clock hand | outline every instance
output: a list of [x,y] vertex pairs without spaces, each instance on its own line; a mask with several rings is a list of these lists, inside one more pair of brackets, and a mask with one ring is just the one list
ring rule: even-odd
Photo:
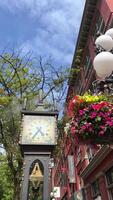
[[33,140],[36,136],[38,132],[37,130],[36,133],[32,136]]
[[35,138],[37,134],[42,134],[40,135],[44,136],[44,134],[41,129],[41,127],[38,127],[36,132],[35,133],[32,138]]

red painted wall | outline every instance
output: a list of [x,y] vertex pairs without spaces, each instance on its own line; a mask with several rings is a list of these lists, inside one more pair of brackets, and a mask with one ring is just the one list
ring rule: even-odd
[[108,194],[106,188],[105,176],[101,175],[103,176],[100,176],[99,181],[99,186],[101,194],[102,200],[110,200],[108,198]]
[[87,196],[86,194],[87,200],[92,200],[92,194],[90,184],[88,187],[87,185],[86,192]]
[[99,172],[101,172],[105,171],[113,165],[113,151],[111,151],[108,155],[98,166],[95,170],[92,170],[94,171],[89,174],[91,175],[87,175],[89,176],[84,180],[85,185],[86,184],[93,182],[97,176]]

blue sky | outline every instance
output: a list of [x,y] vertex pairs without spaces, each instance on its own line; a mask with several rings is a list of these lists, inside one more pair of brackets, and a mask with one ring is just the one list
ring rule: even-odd
[[34,55],[45,57],[51,56],[56,64],[64,65],[69,67],[71,64],[76,42],[84,6],[85,0],[1,0],[0,3],[0,49],[2,50],[7,46],[21,49],[25,52],[32,51]]

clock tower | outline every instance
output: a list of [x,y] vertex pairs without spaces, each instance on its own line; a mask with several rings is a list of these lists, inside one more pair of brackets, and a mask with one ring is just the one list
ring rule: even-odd
[[[49,187],[52,183],[49,183],[49,176],[50,172],[49,165],[50,159],[54,148],[57,142],[57,120],[58,114],[56,111],[52,112],[44,111],[31,111],[23,110],[22,113],[22,130],[20,140],[20,144],[23,157],[23,174],[22,178],[23,178],[22,182],[21,191],[21,200],[27,200],[38,199],[38,195],[41,195],[42,191],[42,196],[41,196],[42,200],[48,200],[49,198]],[[36,197],[32,198],[31,195],[37,195],[37,199]]]

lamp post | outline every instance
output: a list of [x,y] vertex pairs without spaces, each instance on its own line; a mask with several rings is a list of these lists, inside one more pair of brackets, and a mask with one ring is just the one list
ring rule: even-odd
[[101,92],[108,93],[106,94],[111,94],[113,91],[113,86],[112,88],[113,80],[113,28],[112,28],[108,30],[107,30],[105,34],[98,37],[95,42],[96,47],[97,51],[97,54],[95,58],[94,57],[93,65],[95,70],[98,77],[98,80],[94,81],[93,83],[94,89],[96,93]]

